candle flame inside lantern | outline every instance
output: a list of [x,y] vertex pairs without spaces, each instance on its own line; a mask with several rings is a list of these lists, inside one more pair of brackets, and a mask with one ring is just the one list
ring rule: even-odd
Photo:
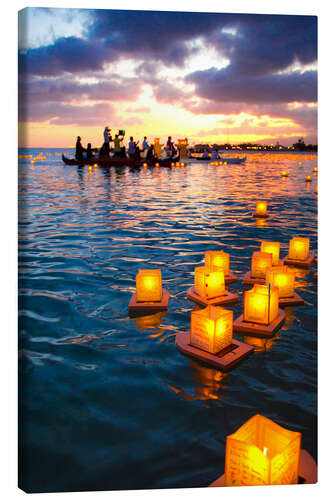
[[294,295],[295,276],[295,272],[286,266],[276,266],[275,268],[271,268],[267,270],[266,275],[266,285],[270,285],[278,287],[279,297],[282,298],[293,297]]
[[252,289],[244,292],[244,307],[243,314],[244,320],[252,323],[269,325],[272,322],[278,317],[279,307],[279,301],[278,288],[275,286],[255,284]]
[[195,283],[194,288],[196,293],[208,299],[218,297],[223,295],[226,293],[225,286],[224,272],[221,268],[213,266],[208,267],[204,266],[202,267],[195,268]]
[[226,442],[225,473],[225,485],[229,486],[298,484],[301,434],[284,428],[272,421],[260,415],[256,415],[245,423],[234,433],[228,436]]
[[280,244],[279,242],[263,241],[261,243],[261,247],[260,251],[263,252],[272,254],[272,265],[275,266],[279,264]]
[[161,301],[162,297],[162,290],[161,269],[156,269],[154,270],[139,270],[139,271],[136,277],[136,298],[137,302],[157,302]]
[[233,312],[224,308],[215,306],[209,306],[204,309],[197,310],[191,312],[191,328],[190,339],[191,345],[197,347],[213,354],[217,353],[232,343],[233,319]]
[[309,254],[309,250],[310,242],[309,238],[297,237],[293,237],[289,242],[289,252],[288,257],[293,260],[305,260],[308,258]]
[[257,201],[256,206],[256,215],[267,215],[267,202],[265,201]]

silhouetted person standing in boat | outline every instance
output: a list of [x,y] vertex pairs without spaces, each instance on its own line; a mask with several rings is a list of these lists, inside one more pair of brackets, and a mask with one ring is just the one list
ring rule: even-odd
[[174,156],[176,152],[176,150],[173,143],[171,139],[171,136],[168,137],[167,146],[170,152],[170,156]]
[[138,142],[136,144],[134,141],[132,136],[131,135],[128,149],[129,159],[134,160],[136,156],[136,149]]
[[104,137],[103,151],[103,155],[108,156],[109,156],[110,150],[110,142],[112,139],[111,135],[110,134],[110,128],[107,126],[106,126],[103,133]]
[[122,149],[120,143],[124,138],[124,136],[121,137],[117,134],[116,134],[114,139],[111,138],[110,142],[114,142],[114,156],[117,157],[121,157],[122,155]]
[[76,145],[76,149],[75,156],[76,160],[80,160],[79,161],[84,159],[83,157],[83,153],[87,150],[82,146],[81,141],[81,137],[79,136],[78,135]]
[[89,160],[93,158],[94,156],[93,151],[91,147],[91,143],[88,143],[86,151],[86,158]]

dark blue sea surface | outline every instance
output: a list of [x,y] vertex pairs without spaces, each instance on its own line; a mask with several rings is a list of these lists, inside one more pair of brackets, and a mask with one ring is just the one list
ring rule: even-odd
[[[232,307],[235,319],[242,311],[242,277],[250,268],[252,252],[259,249],[261,239],[281,242],[281,256],[287,255],[289,239],[294,236],[310,237],[311,251],[317,252],[317,178],[312,172],[318,158],[308,155],[249,154],[244,165],[213,166],[195,161],[182,168],[112,169],[66,166],[61,162],[60,150],[19,150],[19,432],[20,486],[31,492],[45,492],[206,486],[223,473],[226,437],[257,412],[288,428],[302,433],[302,447],[317,458],[317,286],[313,276],[316,267],[297,272],[297,291],[305,300],[305,306],[286,309],[287,319],[280,331],[270,340],[243,338],[246,342],[256,344],[256,352],[228,374],[207,367],[182,355],[175,346],[175,333],[189,330],[193,303],[186,299],[186,290],[194,282],[194,268],[203,264],[205,250],[222,249],[230,253],[231,270],[241,279],[229,289],[241,295],[239,303]],[[135,289],[135,276],[139,268],[161,268],[163,283],[171,294],[168,312],[133,319],[128,316],[128,303]],[[267,200],[270,218],[256,222],[252,216],[257,198]],[[37,156],[42,151],[46,159],[31,164],[27,155]],[[281,170],[288,170],[289,178],[281,179]],[[312,174],[313,183],[305,183],[306,174]]]

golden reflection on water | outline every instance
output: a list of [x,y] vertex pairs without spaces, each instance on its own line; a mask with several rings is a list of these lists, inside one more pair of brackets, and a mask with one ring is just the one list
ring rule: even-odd
[[194,384],[193,388],[195,393],[188,392],[181,388],[170,385],[167,386],[179,396],[187,401],[200,400],[221,399],[222,397],[221,392],[226,389],[226,380],[228,376],[228,373],[224,373],[219,370],[205,366],[193,359],[187,357],[190,367],[190,374]]
[[263,338],[248,336],[243,336],[243,342],[254,347],[254,351],[257,352],[266,352],[270,350],[274,347],[275,343],[279,338],[280,340],[280,336],[279,332],[276,332],[273,337],[269,338]]

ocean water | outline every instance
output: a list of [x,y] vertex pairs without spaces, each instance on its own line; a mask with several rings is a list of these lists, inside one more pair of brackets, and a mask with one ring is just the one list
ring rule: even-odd
[[[186,289],[193,284],[195,267],[203,264],[205,250],[222,249],[230,253],[231,270],[241,279],[229,289],[241,295],[239,303],[231,307],[235,318],[242,313],[242,277],[250,268],[252,252],[259,249],[261,239],[280,241],[282,257],[287,254],[289,239],[294,236],[310,237],[311,250],[317,253],[317,178],[312,172],[318,161],[315,155],[286,155],[250,153],[245,164],[213,167],[206,163],[190,162],[183,168],[111,169],[66,166],[61,162],[60,149],[19,150],[19,476],[20,486],[31,492],[188,487],[206,486],[224,472],[225,438],[257,412],[288,428],[302,433],[302,447],[317,458],[317,287],[313,275],[317,268],[297,272],[297,291],[305,300],[305,306],[286,309],[286,323],[271,340],[243,338],[234,332],[234,337],[256,345],[256,351],[227,375],[183,356],[174,345],[176,332],[190,330],[190,313],[195,305],[186,298]],[[168,312],[130,319],[127,307],[135,286],[135,276],[139,268],[161,268],[163,281],[171,296]],[[257,223],[252,216],[257,198],[268,201],[269,219]],[[42,151],[46,159],[31,164],[29,156],[35,157]],[[281,179],[281,170],[288,170],[289,178]],[[312,174],[312,183],[304,183],[306,174]]]

